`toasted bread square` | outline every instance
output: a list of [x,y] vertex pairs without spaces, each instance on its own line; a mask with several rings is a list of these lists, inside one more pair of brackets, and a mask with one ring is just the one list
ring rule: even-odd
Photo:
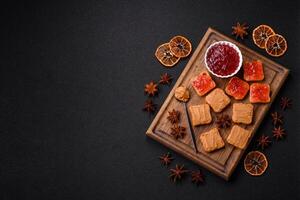
[[232,145],[241,149],[244,149],[251,135],[251,132],[237,125],[234,125],[232,128],[230,133],[228,137],[227,138],[227,142]]
[[244,62],[243,66],[244,72],[244,79],[247,81],[260,81],[264,79],[264,72],[262,62],[259,60],[253,60],[255,61],[248,62]]
[[238,123],[248,124],[252,123],[253,113],[253,105],[248,103],[234,103],[233,105],[233,109],[232,120],[233,122]]
[[209,131],[201,134],[200,136],[200,140],[202,144],[204,151],[208,152],[212,152],[213,151],[224,147],[225,145],[225,144],[222,138],[219,133],[218,129],[216,128],[214,128]]
[[210,111],[210,108],[208,104],[202,104],[198,105],[194,105],[189,107],[189,109],[191,117],[192,125],[195,126],[204,124],[208,124],[211,123],[212,119]]
[[203,96],[204,95],[210,91],[214,88],[216,87],[216,85],[212,78],[210,76],[208,72],[204,71],[205,72],[202,72],[192,80],[192,85],[196,92],[199,96]]
[[235,98],[233,99],[239,100],[244,99],[249,90],[249,84],[245,81],[244,81],[237,77],[232,77],[229,81],[227,85],[226,84],[225,92],[229,95],[233,97]]
[[230,105],[230,98],[226,95],[222,89],[218,88],[216,88],[210,93],[206,96],[206,101],[212,108],[215,112],[221,112],[229,103]]
[[250,102],[253,103],[266,103],[270,102],[270,86],[268,84],[260,83],[252,83],[250,87]]

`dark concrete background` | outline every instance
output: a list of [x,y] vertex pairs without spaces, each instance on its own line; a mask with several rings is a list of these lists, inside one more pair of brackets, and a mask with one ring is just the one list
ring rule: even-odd
[[[300,29],[299,1],[154,1],[72,1],[25,3],[3,6],[2,19],[2,54],[0,94],[0,169],[1,199],[122,199],[267,199],[300,199],[299,190],[299,156],[300,134],[299,117],[300,64],[299,53],[300,41],[299,37]],[[289,136],[283,141],[277,142],[265,151],[270,163],[268,170],[262,177],[250,177],[239,164],[229,183],[203,169],[206,177],[206,184],[198,187],[190,183],[189,177],[176,186],[168,180],[168,170],[160,165],[157,156],[170,150],[145,136],[145,132],[153,118],[141,111],[146,97],[143,93],[143,85],[153,79],[158,80],[160,73],[169,72],[175,79],[170,88],[163,87],[155,102],[161,105],[189,59],[182,60],[173,69],[167,69],[161,66],[154,57],[154,51],[158,45],[169,40],[173,36],[179,34],[187,36],[195,48],[210,25],[226,35],[231,35],[231,26],[238,21],[248,23],[251,29],[262,23],[267,24],[286,37],[289,47],[287,53],[281,58],[270,58],[290,69],[290,76],[278,96],[290,96],[294,103],[293,109],[284,112],[285,122],[284,126]],[[271,135],[271,119],[267,116],[258,131],[256,138],[263,133]],[[198,169],[196,165],[173,152],[176,159],[172,164],[181,163],[192,169]],[[264,51],[257,48],[249,37],[241,42],[266,56]],[[279,97],[269,111],[279,110]],[[254,140],[247,151],[255,149]]]

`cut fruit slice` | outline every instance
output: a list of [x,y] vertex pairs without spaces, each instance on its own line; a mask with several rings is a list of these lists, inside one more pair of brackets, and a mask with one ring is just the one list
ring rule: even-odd
[[181,58],[176,57],[170,50],[169,43],[165,43],[161,45],[160,45],[157,49],[155,53],[156,58],[157,58],[160,63],[167,67],[171,67],[175,65],[180,59]]
[[248,173],[253,176],[259,176],[263,174],[266,170],[268,166],[268,161],[266,157],[262,152],[258,151],[252,151],[247,154],[244,160],[244,167],[247,173]]
[[262,62],[258,60],[250,62],[244,62],[243,68],[244,70],[244,79],[247,81],[260,81],[264,79],[264,72]]
[[270,102],[270,86],[268,84],[258,83],[252,83],[250,87],[250,102],[253,103],[266,103]]
[[266,45],[266,41],[268,37],[275,34],[275,33],[272,28],[266,25],[260,25],[254,29],[252,35],[253,40],[256,45],[260,48],[264,49]]
[[268,37],[266,41],[266,46],[265,48],[267,53],[272,56],[277,57],[281,56],[286,52],[287,48],[287,43],[284,37],[280,35],[276,34]]
[[190,54],[192,50],[192,46],[189,40],[182,36],[176,36],[172,38],[169,43],[171,52],[176,56],[181,58],[186,57]]
[[205,71],[201,73],[198,76],[193,79],[192,84],[192,85],[196,92],[199,96],[203,96],[204,95],[210,91],[214,88],[216,87],[216,85],[215,83],[208,73],[208,72]]
[[239,100],[243,99],[246,95],[248,92],[249,88],[249,84],[246,82],[242,80],[237,77],[232,77],[234,78],[231,78],[226,87],[225,90],[226,93],[231,96],[235,98],[233,99]]

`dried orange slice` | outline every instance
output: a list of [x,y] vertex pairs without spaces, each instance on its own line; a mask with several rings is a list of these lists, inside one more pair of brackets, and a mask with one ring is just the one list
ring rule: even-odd
[[266,46],[265,48],[267,53],[272,56],[277,57],[281,56],[286,52],[287,48],[287,43],[284,37],[278,34],[276,34],[268,37],[266,41]]
[[160,63],[167,67],[171,67],[175,65],[180,59],[180,58],[175,56],[171,51],[170,48],[169,43],[165,43],[161,45],[156,49],[155,55],[157,59],[158,59]]
[[267,168],[268,166],[268,162],[266,157],[262,152],[258,151],[252,151],[247,154],[244,161],[244,167],[247,173],[248,173],[253,176],[259,176],[263,174]]
[[181,58],[186,57],[190,54],[192,50],[192,46],[188,39],[182,36],[176,36],[172,38],[169,43],[171,51],[174,55]]
[[272,28],[266,25],[260,25],[253,30],[252,35],[253,40],[256,45],[260,48],[264,49],[265,47],[266,41],[268,37],[275,34],[275,33]]

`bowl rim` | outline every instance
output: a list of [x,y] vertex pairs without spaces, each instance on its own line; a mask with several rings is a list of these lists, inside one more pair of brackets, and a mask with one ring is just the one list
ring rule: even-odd
[[[233,43],[228,41],[222,40],[223,41],[218,41],[211,44],[207,49],[205,53],[204,59],[205,65],[205,66],[209,72],[215,76],[219,77],[220,78],[228,78],[233,76],[238,73],[239,70],[241,69],[243,61],[242,54],[238,46]],[[235,50],[236,50],[239,56],[239,64],[236,70],[232,73],[228,75],[223,76],[215,73],[208,67],[207,60],[207,54],[210,49],[217,44],[223,44],[227,45],[231,47]]]

